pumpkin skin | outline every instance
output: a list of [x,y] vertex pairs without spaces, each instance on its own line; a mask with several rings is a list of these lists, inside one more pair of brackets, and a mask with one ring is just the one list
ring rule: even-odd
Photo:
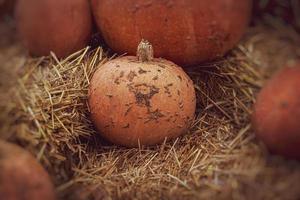
[[173,63],[164,59],[153,59],[150,61],[141,61],[136,57],[130,56],[115,59],[108,62],[99,68],[95,73],[91,81],[88,100],[91,113],[92,120],[103,137],[116,144],[129,147],[137,147],[139,144],[144,145],[152,145],[162,143],[166,138],[170,139],[185,133],[190,126],[194,116],[196,104],[195,92],[192,81],[185,73],[182,69]]
[[300,160],[300,93],[300,64],[295,67],[287,67],[273,77],[265,86],[259,94],[254,109],[254,113],[252,119],[253,124],[257,137],[260,138],[271,152],[290,158]]
[[155,0],[147,1],[125,0],[92,0],[93,13],[97,24],[102,33],[104,38],[109,46],[115,51],[119,53],[127,53],[130,55],[135,55],[136,46],[142,38],[147,39],[152,44],[155,51],[155,57],[162,57],[172,61],[181,66],[185,66],[194,65],[204,61],[208,61],[222,56],[229,50],[235,46],[240,39],[246,28],[250,19],[252,3],[252,0],[235,1],[237,0],[211,0],[207,1],[203,0]]
[[52,51],[59,57],[65,57],[74,52],[86,46],[90,38],[92,30],[92,16],[89,1],[85,0],[18,0],[15,12],[18,32],[19,30],[20,37],[24,45],[33,56],[42,56],[49,55],[50,51]]
[[20,199],[25,200],[52,200],[56,199],[55,197],[54,188],[52,184],[49,176],[43,168],[35,159],[31,154],[22,149],[16,145],[1,141],[0,140],[0,199],[11,200],[16,200]]

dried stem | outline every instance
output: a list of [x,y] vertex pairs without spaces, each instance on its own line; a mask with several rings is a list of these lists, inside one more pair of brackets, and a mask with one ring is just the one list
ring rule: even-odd
[[154,56],[153,55],[153,48],[151,44],[151,43],[146,40],[142,39],[142,40],[139,44],[137,50],[137,56],[139,61],[145,62],[150,61],[152,60]]

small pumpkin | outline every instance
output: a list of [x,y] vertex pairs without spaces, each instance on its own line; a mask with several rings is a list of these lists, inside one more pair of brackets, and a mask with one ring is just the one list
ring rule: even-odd
[[253,124],[257,137],[263,141],[270,151],[276,154],[282,155],[288,158],[296,159],[300,159],[300,92],[300,62],[293,67],[287,67],[274,76],[264,87],[258,95],[257,97],[257,101],[254,107],[254,113],[252,119]]
[[92,18],[89,1],[85,0],[18,0],[17,2],[15,15],[16,15],[17,28],[19,32],[22,42],[32,55],[37,56],[42,56],[49,55],[50,51],[52,51],[59,57],[65,57],[74,52],[86,46],[90,38],[92,27]]
[[131,147],[136,147],[139,145],[152,145],[162,143],[166,138],[170,139],[187,132],[194,117],[196,102],[195,92],[192,81],[180,67],[167,60],[153,58],[152,46],[147,41],[142,41],[138,49],[137,57],[133,56],[122,57],[109,61],[99,68],[94,74],[90,84],[88,101],[91,113],[91,117],[96,127],[103,137],[116,144]]
[[165,58],[173,61],[181,66],[197,64],[201,62],[211,60],[222,56],[229,50],[235,46],[245,31],[250,19],[252,4],[252,0],[183,0],[157,0],[147,1],[125,0],[92,0],[93,13],[97,24],[102,33],[104,38],[109,46],[115,51],[119,53],[129,53],[131,56],[135,54],[136,47],[142,38],[147,38],[152,44],[155,50],[155,56]]

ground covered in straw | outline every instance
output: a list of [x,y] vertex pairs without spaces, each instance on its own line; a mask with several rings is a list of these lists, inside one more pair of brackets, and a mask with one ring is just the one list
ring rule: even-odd
[[255,100],[255,96],[268,77],[285,64],[300,58],[300,37],[291,27],[272,21],[268,24],[258,24],[251,27],[241,43],[223,59],[186,69],[194,82],[197,95],[197,114],[192,127],[186,135],[163,144],[148,148],[144,147],[129,149],[112,145],[102,139],[95,131],[89,117],[89,112],[86,100],[89,82],[94,71],[113,56],[100,47],[95,49],[86,48],[62,60],[58,60],[54,54],[41,58],[29,58],[16,39],[13,22],[7,18],[0,26],[0,77],[0,106],[1,138],[18,143],[33,153],[48,170],[56,186],[58,196],[62,199],[260,199],[298,199],[300,195],[300,163],[269,155],[262,144],[255,138],[250,122],[251,108]]

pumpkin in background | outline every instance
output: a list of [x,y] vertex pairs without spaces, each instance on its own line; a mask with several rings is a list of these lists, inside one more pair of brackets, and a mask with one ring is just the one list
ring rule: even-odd
[[235,46],[243,34],[250,20],[252,4],[251,0],[184,0],[157,0],[147,1],[125,0],[92,0],[93,13],[97,24],[109,46],[115,51],[119,53],[127,53],[134,55],[139,42],[143,37],[152,43],[155,50],[155,57],[162,57],[171,60],[180,65],[193,65],[205,61],[211,60],[222,56],[229,50]]
[[0,140],[0,199],[3,200],[56,200],[54,187],[48,174],[40,164],[36,160],[30,153],[25,150],[14,144],[10,143]]
[[85,0],[18,0],[15,13],[16,17],[17,26],[21,39],[26,47],[32,55],[39,56],[49,55],[50,51],[53,51],[59,57],[64,57],[86,46],[90,38],[92,30],[92,18],[89,1]]
[[300,62],[292,67],[287,67],[275,75],[262,89],[257,98],[257,102],[255,103],[252,121],[256,134],[265,144],[270,151],[276,154],[282,155],[288,158],[299,159],[300,161]]

